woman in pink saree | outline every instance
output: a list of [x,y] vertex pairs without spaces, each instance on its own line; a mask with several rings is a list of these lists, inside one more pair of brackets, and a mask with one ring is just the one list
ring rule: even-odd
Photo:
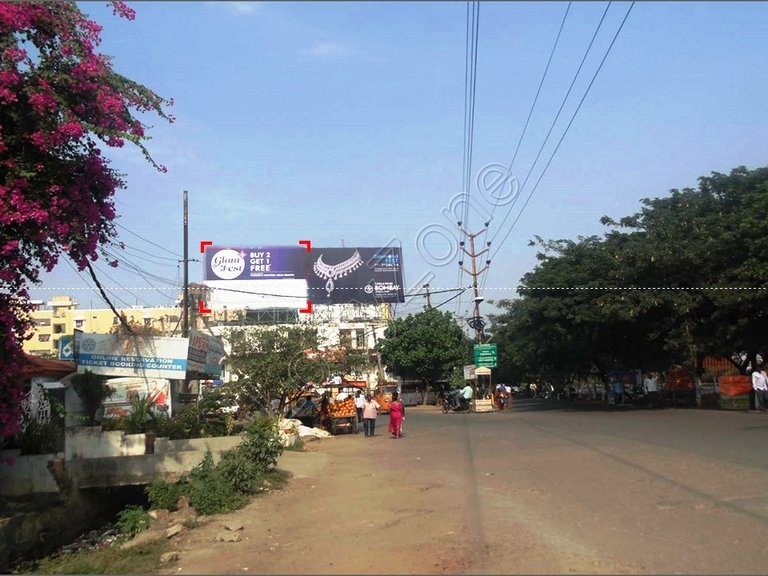
[[391,401],[389,405],[389,413],[390,417],[389,422],[389,431],[393,436],[395,438],[401,438],[402,423],[404,419],[404,405],[399,399],[399,395],[397,392],[393,392]]

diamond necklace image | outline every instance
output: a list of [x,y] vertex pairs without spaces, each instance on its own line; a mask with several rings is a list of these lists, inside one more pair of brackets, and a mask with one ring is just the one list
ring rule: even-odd
[[323,255],[321,254],[317,261],[313,264],[313,269],[316,275],[323,279],[327,279],[325,286],[327,292],[327,296],[330,296],[335,287],[334,281],[350,273],[360,267],[363,263],[359,253],[356,249],[354,253],[350,258],[334,265],[326,264],[323,260]]

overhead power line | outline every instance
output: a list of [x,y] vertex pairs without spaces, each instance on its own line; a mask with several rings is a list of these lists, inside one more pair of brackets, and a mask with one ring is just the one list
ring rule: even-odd
[[183,258],[183,256],[177,253],[170,250],[165,247],[154,242],[130,230],[123,225],[119,223],[115,223],[116,225],[130,234],[158,248],[163,251],[179,258]]
[[507,232],[492,254],[491,259],[497,253],[508,237],[525,209],[560,147],[588,94],[607,58],[632,10],[635,3],[633,0],[630,5],[608,48],[605,53],[578,105],[571,117],[570,120],[544,168],[525,201],[520,211]]
[[[567,91],[562,100],[556,115],[550,126],[548,131],[528,172],[525,179],[520,188],[521,192],[524,189],[546,145],[570,95],[593,46],[599,32],[602,27],[611,4],[609,1],[594,32],[587,48],[575,73]],[[502,231],[504,225],[511,214],[516,203],[514,200],[510,205],[497,231],[491,239],[492,244]]]
[[[515,148],[512,159],[507,170],[507,175],[511,175],[517,156],[525,137],[531,119],[540,95],[544,83],[546,79],[563,30],[572,4],[570,1],[567,6],[561,22],[553,45],[535,95],[519,139]],[[494,203],[489,220],[491,221],[498,205]],[[514,199],[512,203],[514,206]]]
[[[475,106],[477,75],[477,59],[479,35],[479,15],[480,5],[478,0],[467,3],[465,50],[465,85],[464,118],[463,168],[462,179],[462,189],[465,201],[461,215],[461,219],[465,226],[469,216],[469,201],[471,190],[474,132]],[[463,271],[459,266],[456,282],[457,286],[461,285],[463,277]]]

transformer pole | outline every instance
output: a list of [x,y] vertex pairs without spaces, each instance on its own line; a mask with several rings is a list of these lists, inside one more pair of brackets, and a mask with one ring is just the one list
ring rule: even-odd
[[426,308],[430,309],[432,308],[431,301],[431,297],[429,289],[431,284],[427,283],[422,286],[425,290],[426,291],[425,295],[427,302]]
[[463,265],[463,260],[459,260],[459,267],[472,277],[474,309],[474,316],[468,320],[468,324],[475,330],[475,339],[477,343],[483,343],[485,338],[484,331],[485,322],[480,314],[480,303],[485,299],[479,294],[478,281],[478,277],[482,274],[489,268],[490,260],[486,260],[485,265],[482,269],[478,270],[477,263],[477,258],[489,251],[490,242],[486,242],[486,248],[476,253],[475,242],[476,237],[488,231],[488,221],[481,231],[471,234],[464,229],[461,222],[457,222],[463,237],[469,239],[469,251],[465,248],[466,242],[463,238],[460,242],[460,248],[463,253],[471,258],[471,270],[467,270]]

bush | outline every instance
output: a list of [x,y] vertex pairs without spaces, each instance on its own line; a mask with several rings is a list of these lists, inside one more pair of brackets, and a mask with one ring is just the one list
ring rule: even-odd
[[187,481],[186,492],[189,497],[190,505],[200,514],[209,515],[229,512],[243,507],[247,502],[247,498],[236,491],[213,462],[212,453],[207,449],[202,462],[191,471]]
[[131,411],[125,416],[121,417],[122,426],[127,434],[137,434],[146,432],[154,426],[155,415],[152,410],[153,402],[147,398],[135,396],[131,400]]
[[22,455],[34,455],[54,453],[63,449],[63,432],[60,426],[52,421],[42,423],[35,419],[28,421],[24,430],[16,435],[16,444],[20,449]]
[[195,402],[184,406],[174,414],[175,415],[166,422],[166,429],[165,431],[170,439],[180,439],[199,438],[203,436],[203,424],[199,407]]
[[145,493],[147,494],[151,509],[165,509],[173,511],[177,509],[177,505],[180,498],[184,494],[183,486],[178,483],[170,483],[158,478],[150,485],[145,488]]
[[218,466],[222,475],[235,491],[241,494],[248,494],[253,493],[260,483],[261,472],[255,462],[242,450],[236,448],[223,454]]
[[133,536],[149,527],[149,516],[145,510],[140,506],[128,506],[118,514],[117,524],[121,533],[126,535]]
[[252,424],[246,427],[244,439],[238,450],[242,450],[255,464],[258,470],[264,472],[272,469],[276,466],[277,460],[282,453],[284,448],[280,439],[276,420],[268,416],[258,415]]

